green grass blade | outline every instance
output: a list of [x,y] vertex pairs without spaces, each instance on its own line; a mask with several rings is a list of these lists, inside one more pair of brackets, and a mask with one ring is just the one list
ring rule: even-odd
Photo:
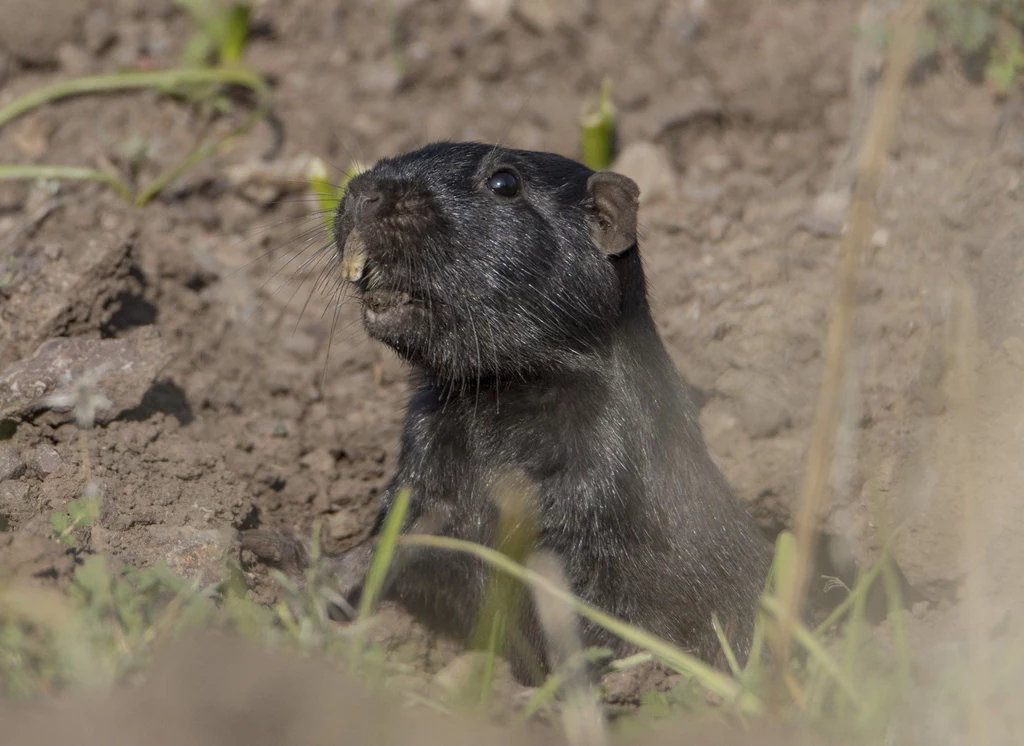
[[382,588],[395,551],[399,533],[404,521],[410,501],[410,492],[406,487],[398,491],[390,508],[373,552],[360,601],[359,620],[364,622],[371,613]]
[[136,206],[144,206],[185,171],[209,157],[230,141],[247,133],[260,120],[264,117],[269,109],[269,99],[261,96],[259,105],[241,125],[219,138],[210,141],[202,142],[180,161],[170,167],[148,184],[134,200]]
[[745,712],[756,713],[764,711],[764,705],[756,696],[743,690],[739,682],[658,637],[625,622],[582,601],[549,581],[545,577],[526,568],[493,549],[469,542],[451,538],[422,535],[405,535],[397,541],[402,545],[429,547],[470,554],[532,587],[543,590],[569,605],[580,615],[623,639],[648,651],[668,666],[679,672],[691,675],[708,690],[736,704]]
[[738,661],[727,638],[724,630],[717,616],[718,615],[712,614],[712,625],[720,644],[729,666],[730,670],[734,676],[738,676],[741,671]]
[[868,591],[880,572],[889,555],[892,543],[899,532],[899,526],[885,541],[881,550],[878,561],[862,575],[846,598],[832,610],[825,620],[816,627],[814,634],[820,636],[846,614],[858,601],[859,596],[866,595]]
[[127,72],[87,76],[60,81],[29,92],[15,99],[0,109],[0,128],[16,118],[41,105],[76,96],[95,93],[105,93],[136,89],[153,89],[171,93],[188,86],[206,83],[232,84],[249,88],[262,97],[267,95],[266,84],[260,76],[243,68],[231,67],[210,68],[179,68],[159,71]]
[[604,79],[597,102],[587,107],[580,119],[582,160],[585,165],[595,171],[605,170],[610,167],[614,153],[616,121],[610,93],[611,85],[610,79]]
[[[835,681],[848,697],[859,709],[863,709],[864,705],[863,699],[841,668],[827,651],[818,639],[803,625],[795,620],[791,620],[790,627],[793,637]],[[778,621],[787,613],[777,599],[764,596],[761,600],[762,607]]]
[[885,557],[882,572],[887,598],[888,616],[892,625],[893,641],[897,657],[899,680],[904,692],[909,692],[912,685],[912,667],[910,651],[907,634],[903,600],[899,581],[893,561],[890,557]]

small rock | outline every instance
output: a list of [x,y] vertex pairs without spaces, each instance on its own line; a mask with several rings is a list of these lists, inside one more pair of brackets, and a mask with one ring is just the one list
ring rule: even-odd
[[12,135],[12,142],[22,156],[32,159],[40,157],[47,152],[52,134],[55,128],[55,123],[41,112],[27,116],[15,125]]
[[[0,181],[0,213],[12,213],[20,210],[26,202],[28,194],[28,187],[25,183],[17,181]],[[2,80],[0,80],[0,86],[2,86]]]
[[827,192],[822,194],[816,199],[810,214],[803,219],[802,226],[810,232],[822,237],[835,237],[841,234],[845,223],[846,213],[850,203],[850,195],[846,192]]
[[29,451],[26,455],[26,462],[29,467],[42,476],[51,474],[59,469],[63,464],[63,459],[53,446],[40,445]]
[[728,370],[716,382],[715,389],[725,396],[738,402],[738,419],[740,424],[751,438],[768,438],[777,434],[783,429],[789,426],[790,420],[788,411],[777,389],[768,378],[750,371]]
[[326,525],[329,536],[334,539],[342,539],[352,537],[362,530],[363,524],[358,518],[352,510],[343,510],[336,513],[331,514],[326,521]]
[[25,472],[26,464],[14,446],[9,443],[0,443],[0,481],[19,478]]
[[710,153],[703,158],[702,163],[703,167],[709,172],[713,174],[719,175],[724,173],[730,169],[732,164],[729,158],[725,154],[717,153]]
[[115,339],[92,339],[58,338],[43,343],[33,355],[10,366],[0,373],[0,418],[16,419],[32,412],[48,408],[58,411],[71,411],[80,397],[75,388],[89,371],[95,373],[94,395],[103,397],[96,399],[95,422],[104,424],[121,412],[137,407],[170,358],[157,331],[152,327],[142,327],[133,335]]
[[318,473],[331,474],[337,472],[337,464],[336,460],[327,449],[322,448],[311,451],[300,458],[300,464],[304,467]]
[[560,26],[579,27],[586,23],[592,11],[591,0],[559,0],[559,2],[550,2],[550,0],[519,0],[515,5],[515,12],[524,23],[538,33],[550,33]]
[[177,534],[165,555],[166,561],[171,570],[180,575],[190,578],[198,578],[203,585],[214,582],[223,577],[226,569],[222,561],[233,541],[227,532],[215,530],[204,530],[187,527],[183,527],[177,530]]
[[625,148],[615,160],[612,169],[634,180],[640,189],[640,204],[649,204],[674,195],[676,188],[676,177],[671,165],[670,156],[666,149],[653,143],[640,141],[632,143]]
[[876,249],[882,249],[888,246],[890,235],[888,230],[884,228],[879,228],[873,233],[871,243],[872,247]]
[[56,56],[59,65],[63,73],[68,76],[76,76],[86,74],[92,71],[94,58],[89,52],[77,44],[65,43],[58,48]]
[[383,94],[388,95],[396,93],[402,86],[404,81],[402,74],[386,61],[369,63],[357,74],[357,83],[359,90],[363,93],[377,95]]
[[662,25],[669,35],[682,42],[688,42],[698,37],[707,25],[707,0],[675,0],[668,5]]
[[73,39],[82,20],[83,12],[89,5],[82,3],[62,4],[60,11],[42,12],[37,0],[6,0],[3,9],[4,22],[0,23],[0,48],[6,48],[13,56],[33,65],[44,65],[53,62],[58,48],[62,43]]
[[34,512],[28,500],[29,486],[23,481],[7,480],[0,482],[0,531],[9,530],[11,519],[30,515]]
[[471,15],[481,21],[487,29],[492,29],[503,26],[510,16],[513,6],[513,0],[467,0],[467,8]]

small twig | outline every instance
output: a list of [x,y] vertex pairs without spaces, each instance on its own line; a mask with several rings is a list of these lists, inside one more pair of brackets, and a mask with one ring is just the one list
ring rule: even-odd
[[[587,678],[582,644],[579,637],[576,615],[569,604],[535,588],[533,595],[538,617],[547,645],[551,665],[561,671],[566,687],[566,701],[562,709],[562,722],[569,746],[601,746],[608,742],[604,716]],[[569,595],[568,584],[556,555],[546,552],[537,552],[528,559],[530,568]]]

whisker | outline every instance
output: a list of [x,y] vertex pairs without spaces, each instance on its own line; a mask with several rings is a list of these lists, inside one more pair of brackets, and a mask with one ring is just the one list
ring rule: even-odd
[[286,239],[281,243],[264,252],[227,274],[225,277],[230,278],[242,271],[250,268],[257,263],[265,259],[280,250],[297,242],[301,242],[304,244],[315,243],[317,239],[325,237],[326,228],[321,223],[314,227],[303,230],[296,236],[292,236]]
[[329,365],[329,360],[334,336],[336,331],[341,305],[339,302],[334,305],[334,312],[328,339],[324,365],[321,381],[321,391],[326,390],[326,381]]
[[[327,265],[330,266],[331,258],[334,254],[327,250],[332,247],[329,244],[317,250],[309,260],[299,268],[297,274],[310,265],[314,268],[326,258],[328,260]],[[306,281],[307,277],[303,277],[296,285],[295,289],[290,297],[285,303],[275,324],[280,323],[293,299]],[[312,294],[312,292],[303,306],[304,310]],[[299,319],[296,323],[296,330],[301,320],[301,312]]]

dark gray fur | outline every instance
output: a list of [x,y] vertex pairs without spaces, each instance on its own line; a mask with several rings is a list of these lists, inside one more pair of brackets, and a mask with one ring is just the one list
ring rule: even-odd
[[[560,156],[471,143],[437,143],[380,163],[351,181],[335,221],[340,252],[356,234],[367,259],[359,287],[368,334],[392,347],[413,366],[412,390],[397,468],[384,493],[375,535],[399,487],[412,489],[410,524],[428,524],[437,534],[493,544],[497,511],[490,495],[501,474],[523,473],[537,491],[541,546],[560,557],[573,592],[588,602],[714,662],[721,650],[710,620],[717,613],[741,659],[749,648],[754,610],[772,558],[771,547],[710,458],[699,427],[697,402],[666,352],[651,315],[636,234],[636,186],[620,175],[594,177],[588,168]],[[423,549],[404,552],[386,591],[432,627],[463,638],[470,634],[487,578],[483,565],[465,556]],[[534,614],[525,607],[518,624],[530,648],[508,652],[518,679],[532,682],[547,663]],[[591,623],[581,622],[583,643],[628,652],[619,641]],[[505,198],[487,188],[488,177],[503,169],[515,174],[521,190]],[[366,547],[347,558],[349,569],[365,567]]]

